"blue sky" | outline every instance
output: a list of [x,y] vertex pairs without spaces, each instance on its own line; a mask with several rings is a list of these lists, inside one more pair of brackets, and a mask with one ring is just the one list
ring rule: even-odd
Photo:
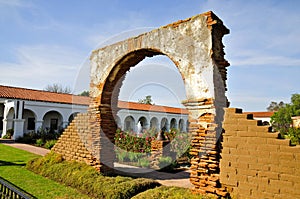
[[[271,101],[282,101],[289,102],[291,94],[300,92],[300,37],[300,2],[293,0],[280,1],[274,0],[251,0],[247,1],[235,0],[203,0],[199,1],[191,0],[154,0],[150,1],[138,0],[112,0],[108,1],[96,0],[86,1],[74,0],[70,1],[16,0],[0,0],[0,24],[1,28],[0,47],[0,84],[38,89],[44,89],[48,84],[57,83],[72,87],[77,93],[88,87],[88,59],[92,50],[110,43],[183,19],[211,10],[222,19],[224,23],[230,30],[230,34],[225,36],[223,40],[225,45],[226,59],[232,64],[228,69],[228,89],[227,94],[232,107],[242,108],[246,111],[264,111]],[[176,105],[184,98],[184,89],[178,72],[166,58],[155,58],[150,60],[146,60],[138,66],[132,69],[123,85],[119,99],[135,101],[147,94],[152,94],[155,104]],[[154,69],[155,65],[159,65],[163,74]]]

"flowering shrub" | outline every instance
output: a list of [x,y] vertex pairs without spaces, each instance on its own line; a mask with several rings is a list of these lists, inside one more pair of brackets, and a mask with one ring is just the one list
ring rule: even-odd
[[191,138],[192,138],[190,133],[179,133],[177,134],[176,135],[171,142],[171,151],[176,152],[176,158],[178,158],[184,156],[188,156],[190,147]]
[[[134,162],[139,163],[140,159],[143,158],[147,159],[151,151],[151,142],[157,138],[157,134],[153,128],[147,131],[145,130],[137,136],[134,132],[125,132],[119,129],[115,133],[115,144],[116,148],[115,150],[117,157],[120,162]],[[170,148],[171,152],[176,152],[176,158],[185,157],[189,158],[189,153],[191,137],[191,134],[182,132],[180,132],[176,129],[171,129],[170,132],[165,132],[165,136],[170,142]]]
[[151,152],[151,142],[153,139],[152,137],[148,137],[146,133],[144,134],[145,133],[138,135],[141,137],[138,137],[132,133],[121,131],[119,128],[116,132],[115,137],[115,145],[120,148],[127,151],[143,153],[147,153]]

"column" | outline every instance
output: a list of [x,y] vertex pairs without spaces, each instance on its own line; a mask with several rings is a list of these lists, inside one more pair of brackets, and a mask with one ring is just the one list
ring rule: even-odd
[[221,148],[219,138],[219,131],[215,105],[213,99],[199,99],[197,100],[188,100],[183,103],[189,111],[189,132],[193,135],[191,143],[191,147],[190,153],[192,156],[191,160],[190,175],[190,179],[191,183],[195,186],[194,190],[203,193],[208,193],[212,190],[217,190],[218,194],[222,194],[225,190],[217,186],[220,185],[219,178],[219,170],[220,152]]
[[42,128],[43,124],[43,120],[36,120],[35,123],[35,132],[37,132]]
[[17,139],[18,137],[22,137],[24,133],[24,127],[25,119],[14,119],[14,132],[13,139]]

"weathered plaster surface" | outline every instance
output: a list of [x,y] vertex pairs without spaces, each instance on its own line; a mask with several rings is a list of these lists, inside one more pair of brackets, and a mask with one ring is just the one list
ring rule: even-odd
[[93,51],[90,58],[91,64],[91,80],[90,89],[92,100],[89,110],[91,116],[90,123],[90,137],[86,148],[90,149],[92,154],[100,163],[100,171],[105,172],[113,167],[113,162],[115,157],[113,148],[114,140],[114,135],[117,128],[115,117],[117,111],[116,104],[122,82],[127,71],[145,58],[157,55],[166,55],[174,62],[182,76],[185,86],[187,98],[183,103],[189,111],[189,131],[193,136],[191,154],[193,157],[191,163],[191,183],[195,186],[194,190],[203,193],[216,193],[222,196],[226,194],[224,189],[220,187],[219,179],[220,141],[222,130],[222,123],[224,115],[223,108],[228,106],[227,99],[225,95],[226,87],[226,78],[227,72],[226,67],[230,65],[224,58],[222,39],[224,35],[229,33],[229,30],[223,25],[222,21],[211,12],[207,12],[187,19],[170,24],[140,35]]

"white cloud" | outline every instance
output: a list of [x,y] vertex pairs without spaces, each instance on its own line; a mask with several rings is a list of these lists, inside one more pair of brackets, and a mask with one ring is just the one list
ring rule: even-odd
[[260,53],[256,51],[248,51],[248,53],[240,53],[242,54],[237,53],[230,61],[232,65],[237,66],[251,66],[255,65],[256,66],[260,65],[283,66],[300,66],[300,58],[295,58],[286,56],[278,55],[266,54]]

